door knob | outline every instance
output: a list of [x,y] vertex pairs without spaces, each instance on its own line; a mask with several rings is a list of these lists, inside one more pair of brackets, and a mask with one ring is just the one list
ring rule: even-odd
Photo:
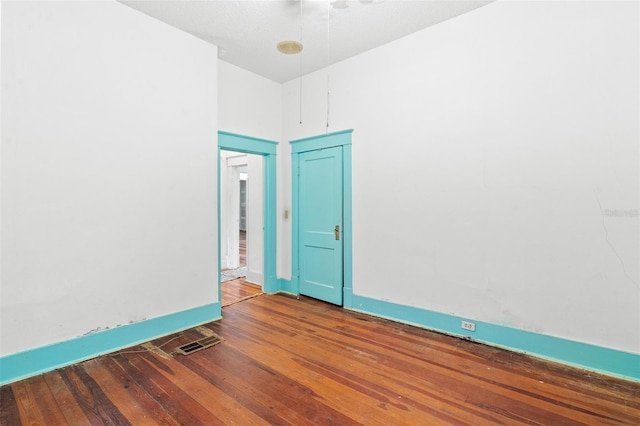
[[335,240],[339,240],[340,238],[340,226],[338,225],[336,225],[334,230],[335,234]]

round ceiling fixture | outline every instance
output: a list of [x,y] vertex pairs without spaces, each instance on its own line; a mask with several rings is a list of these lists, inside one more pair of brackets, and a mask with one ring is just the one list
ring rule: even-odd
[[299,53],[303,50],[303,46],[300,42],[291,40],[286,40],[278,43],[277,48],[281,53],[290,55]]

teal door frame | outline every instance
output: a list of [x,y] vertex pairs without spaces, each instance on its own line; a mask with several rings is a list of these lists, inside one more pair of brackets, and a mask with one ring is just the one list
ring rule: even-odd
[[263,272],[264,276],[263,293],[276,293],[279,289],[276,273],[276,153],[278,142],[241,135],[222,131],[218,131],[218,259],[218,296],[220,303],[222,298],[220,282],[221,252],[220,235],[221,229],[220,216],[220,165],[221,151],[226,150],[249,154],[261,155],[264,159],[264,254]]
[[292,166],[292,265],[291,288],[296,294],[300,294],[300,265],[299,252],[300,242],[298,213],[299,209],[299,171],[300,163],[299,154],[305,152],[333,147],[342,146],[343,182],[343,306],[347,308],[353,308],[352,267],[352,172],[351,168],[352,154],[351,150],[353,129],[290,141],[291,146]]

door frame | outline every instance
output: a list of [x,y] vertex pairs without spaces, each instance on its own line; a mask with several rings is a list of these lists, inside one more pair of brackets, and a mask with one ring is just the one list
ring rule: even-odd
[[343,186],[343,308],[353,308],[352,267],[352,172],[351,168],[352,154],[352,129],[342,131],[290,141],[292,161],[291,175],[292,185],[292,265],[291,288],[300,295],[300,272],[299,268],[300,262],[299,255],[300,239],[298,214],[299,210],[299,153],[340,146],[342,147]]
[[220,190],[220,163],[221,151],[225,150],[249,154],[261,155],[264,159],[263,169],[264,177],[264,243],[263,254],[264,258],[263,265],[263,293],[274,293],[279,291],[276,273],[276,153],[278,142],[222,131],[218,131],[218,149],[217,153],[218,189],[217,198],[218,220],[218,300],[222,301],[222,294],[220,282],[221,271],[221,250],[220,235],[221,231]]

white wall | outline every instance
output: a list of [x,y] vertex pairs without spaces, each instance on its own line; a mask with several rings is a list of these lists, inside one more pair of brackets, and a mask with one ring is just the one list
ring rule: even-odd
[[[218,62],[218,86],[219,126],[220,130],[279,142],[282,138],[282,85],[223,61]],[[248,195],[249,193],[247,255],[249,280],[262,285],[263,279],[263,214],[263,192],[259,189],[264,187],[262,159],[248,156],[249,166],[252,171],[249,172]],[[280,227],[277,236],[278,245],[287,244],[282,235]],[[284,178],[279,169],[277,178],[280,186],[285,184],[280,180]],[[281,156],[281,143],[278,148],[278,156]],[[279,276],[282,270],[278,269]]]
[[220,60],[218,64],[218,101],[219,111],[218,116],[219,130],[275,141],[280,141],[282,136],[282,85],[228,63]]
[[[2,185],[2,146],[0,143],[0,301],[1,303],[2,289],[2,242],[1,244],[2,238],[2,195],[1,197],[2,191],[1,189]],[[3,61],[1,53],[2,39],[2,4],[0,1],[0,91],[2,86],[2,65]],[[2,102],[0,98],[0,132],[1,134],[2,124],[3,124],[2,120],[4,116],[2,113]],[[2,316],[0,313],[0,334],[3,330],[2,323]],[[2,354],[2,339],[0,339],[0,354]]]
[[[331,132],[353,127],[353,286],[355,294],[640,354],[640,298],[638,265],[639,121],[639,53],[638,2],[497,2],[330,67]],[[303,77],[303,125],[298,123],[299,81],[284,84],[284,140],[325,133],[327,78],[325,70]],[[283,270],[290,271],[290,246],[278,248]],[[289,174],[289,149],[285,146],[278,165]],[[283,182],[281,208],[290,202],[289,185]]]
[[246,255],[247,269],[247,275],[246,280],[252,283],[262,285],[264,284],[264,178],[263,157],[259,155],[247,155],[247,168],[248,172],[247,181],[247,251]]
[[2,355],[72,338],[100,328],[112,327],[216,302],[217,252],[216,210],[217,48],[116,2],[2,2],[2,263]]

